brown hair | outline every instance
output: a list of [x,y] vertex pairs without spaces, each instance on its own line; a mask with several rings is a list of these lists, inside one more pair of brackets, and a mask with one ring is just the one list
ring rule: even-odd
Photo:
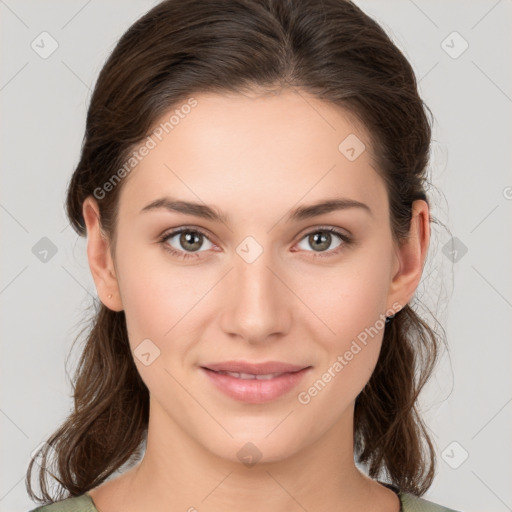
[[[419,96],[413,68],[382,28],[351,1],[341,0],[168,0],[155,6],[131,26],[121,38],[99,74],[89,107],[80,161],[70,181],[66,201],[68,218],[79,236],[87,235],[82,212],[83,201],[115,175],[162,115],[196,93],[209,92],[221,93],[294,88],[346,109],[368,129],[380,173],[386,185],[390,206],[390,221],[394,240],[400,244],[408,235],[413,200],[427,200],[426,187],[431,128],[426,115],[428,109]],[[130,350],[124,313],[112,311],[100,303],[96,308],[74,378],[74,410],[31,461],[27,471],[26,484],[31,498],[51,502],[46,481],[48,473],[68,492],[55,497],[52,501],[81,494],[97,486],[138,453],[147,433],[149,410],[149,392],[139,375]],[[372,479],[387,474],[387,479],[404,491],[420,496],[431,486],[435,472],[435,450],[417,410],[417,396],[431,375],[438,357],[439,335],[408,305],[404,306],[386,326],[381,351],[374,373],[355,401],[354,446],[356,460],[366,465]],[[118,196],[125,180],[119,181],[99,202],[102,228],[115,247]],[[39,479],[43,498],[36,496],[31,489],[31,473],[35,458],[42,455]],[[47,469],[50,450],[54,456],[57,471]]]

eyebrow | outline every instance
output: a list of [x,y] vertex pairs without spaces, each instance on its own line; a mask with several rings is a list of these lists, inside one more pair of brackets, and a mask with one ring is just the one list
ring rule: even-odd
[[[225,214],[213,207],[203,204],[179,200],[169,197],[164,197],[155,200],[143,207],[140,213],[161,209],[190,215],[227,224],[230,220],[229,216]],[[287,222],[304,220],[335,211],[353,208],[359,208],[373,216],[373,213],[368,205],[352,199],[342,198],[335,198],[296,208],[289,213],[286,218]]]

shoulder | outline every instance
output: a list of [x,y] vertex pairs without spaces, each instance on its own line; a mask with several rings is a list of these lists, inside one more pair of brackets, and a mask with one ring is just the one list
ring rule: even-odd
[[403,512],[459,512],[454,510],[413,495],[408,493],[400,493],[400,499],[402,504],[402,508]]
[[92,498],[87,494],[85,493],[76,497],[72,497],[56,502],[47,505],[43,505],[29,511],[30,512],[98,512],[94,505]]

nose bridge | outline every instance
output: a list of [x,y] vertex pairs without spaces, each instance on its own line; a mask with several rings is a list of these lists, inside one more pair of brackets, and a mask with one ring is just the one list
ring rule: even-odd
[[275,277],[270,270],[274,266],[272,255],[272,251],[268,245],[264,247],[257,242],[253,237],[249,237],[241,243],[237,249],[238,258],[235,265],[235,276],[238,299],[242,301],[247,302],[254,308],[260,309],[264,309],[266,305],[271,306],[272,299],[273,294],[272,289],[275,293]]
[[236,281],[236,288],[239,299],[244,301],[248,299],[256,305],[260,305],[268,302],[271,298],[271,290],[274,286],[275,277],[271,271],[272,265],[270,254],[270,250],[265,250],[253,261],[249,261],[240,256],[235,265],[234,274]]
[[275,269],[276,265],[272,255],[272,250],[263,246],[251,237],[247,237],[237,248],[237,254],[234,260],[234,267],[229,285],[230,289],[230,297],[227,301],[229,307],[224,310],[224,329],[228,332],[236,333],[250,340],[262,339],[271,334],[282,331],[287,327],[285,323],[289,317],[289,311],[287,311],[290,301],[283,295],[287,291],[275,274],[280,272]]

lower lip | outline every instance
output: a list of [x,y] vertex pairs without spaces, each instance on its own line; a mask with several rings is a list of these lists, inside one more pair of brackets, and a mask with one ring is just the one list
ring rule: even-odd
[[266,380],[248,379],[241,379],[225,374],[221,374],[204,368],[200,368],[217,388],[231,398],[241,401],[255,404],[264,403],[275,399],[285,394],[293,389],[302,379],[304,375],[311,367],[296,372],[283,374],[274,378]]

